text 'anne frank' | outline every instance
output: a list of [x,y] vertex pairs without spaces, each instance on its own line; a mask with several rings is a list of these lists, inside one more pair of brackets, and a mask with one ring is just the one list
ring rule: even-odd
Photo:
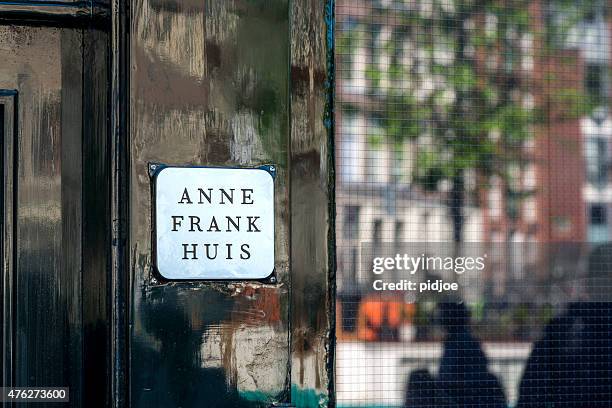
[[[195,260],[205,257],[212,260],[222,256],[229,261],[236,257],[245,260],[251,258],[250,245],[246,243],[220,243],[214,241],[214,233],[227,232],[236,232],[257,233],[262,231],[259,227],[260,216],[240,215],[233,215],[218,216],[212,215],[205,217],[193,215],[171,215],[171,232],[185,231],[196,233],[207,233],[208,242],[188,242],[182,243],[183,251],[183,260]],[[194,191],[185,188],[177,204],[182,205],[207,205],[224,206],[237,204],[247,206],[255,204],[253,196],[254,191],[252,188],[228,189],[198,188]]]

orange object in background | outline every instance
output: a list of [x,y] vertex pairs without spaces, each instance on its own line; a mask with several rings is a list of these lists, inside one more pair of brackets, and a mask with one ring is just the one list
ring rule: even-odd
[[406,322],[410,322],[414,311],[414,305],[405,303],[396,299],[382,298],[379,294],[364,297],[361,302],[358,313],[357,332],[357,339],[365,341],[395,341],[399,340],[399,332],[401,325]]
[[[400,297],[382,296],[378,294],[365,295],[356,306],[354,302],[344,303],[340,301],[336,303],[336,336],[339,341],[391,341],[398,340],[398,334],[400,327],[412,324],[416,309],[414,303],[405,303]],[[343,321],[343,310],[346,306],[356,309],[354,326],[355,330],[348,330],[344,326],[352,326]],[[391,336],[381,336],[381,334],[391,332]]]

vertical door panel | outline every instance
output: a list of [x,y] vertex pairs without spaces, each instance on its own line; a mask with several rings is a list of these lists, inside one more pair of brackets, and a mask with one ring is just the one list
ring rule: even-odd
[[73,391],[78,392],[78,375],[80,368],[80,337],[71,335],[71,330],[78,331],[81,319],[80,262],[80,201],[74,194],[80,187],[80,137],[81,131],[80,100],[81,96],[80,31],[51,28],[4,27],[0,28],[0,58],[4,62],[0,68],[0,88],[17,90],[19,98],[17,119],[18,141],[13,152],[17,169],[15,181],[15,207],[12,215],[15,221],[13,241],[15,246],[12,275],[13,285],[12,311],[14,352],[12,364],[14,386],[60,386],[74,383]]
[[[3,239],[2,319],[3,327],[3,384],[15,386],[69,386],[72,405],[104,404],[107,380],[107,296],[109,236],[108,220],[109,196],[107,138],[107,85],[106,36],[103,32],[47,27],[0,26],[0,104],[3,114]],[[84,49],[91,64],[83,64]]]
[[83,400],[86,406],[91,406],[95,402],[101,406],[105,404],[110,393],[110,366],[109,339],[111,323],[109,317],[110,302],[109,297],[110,257],[110,165],[108,119],[109,84],[108,33],[98,30],[83,30],[83,91],[82,114],[83,121],[82,174],[82,271],[83,367]]
[[1,307],[2,311],[0,317],[3,323],[2,328],[2,386],[7,386],[13,383],[13,368],[14,344],[14,304],[13,300],[15,287],[14,278],[14,194],[15,190],[14,185],[14,148],[17,138],[17,91],[6,89],[0,91],[0,140],[2,147],[1,163],[3,183],[1,194],[3,206],[1,214],[2,238],[2,250],[0,254],[2,258],[2,278],[0,282],[2,297]]
[[[288,123],[289,13],[287,0],[236,2],[221,1],[189,2],[169,0],[144,0],[135,3],[132,13],[131,78],[130,257],[132,277],[131,334],[131,403],[137,407],[198,406],[252,406],[287,400],[289,379],[289,285],[288,156],[289,128]],[[279,169],[275,183],[276,272],[278,284],[266,285],[254,282],[216,283],[163,283],[151,272],[151,186],[146,165],[151,162],[180,165],[255,166],[272,163]]]

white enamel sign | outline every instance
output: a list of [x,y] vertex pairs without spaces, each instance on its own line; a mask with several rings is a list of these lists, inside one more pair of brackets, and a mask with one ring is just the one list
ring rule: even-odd
[[274,189],[273,166],[252,169],[187,167],[165,167],[158,171],[155,177],[155,224],[156,244],[155,253],[157,270],[165,279],[262,279],[270,276],[274,268]]

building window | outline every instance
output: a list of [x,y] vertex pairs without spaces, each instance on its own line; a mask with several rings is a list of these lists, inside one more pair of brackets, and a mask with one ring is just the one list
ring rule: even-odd
[[341,135],[339,152],[339,170],[342,182],[349,183],[360,182],[362,177],[362,166],[360,162],[362,157],[361,138],[361,133],[363,129],[357,116],[346,111],[343,123],[343,131]]
[[386,141],[385,132],[379,120],[375,118],[371,118],[368,122],[367,129],[367,141],[366,164],[365,170],[367,182],[378,184],[385,183],[387,180],[388,170],[389,164],[386,155]]
[[586,154],[587,172],[587,181],[591,184],[599,187],[603,187],[607,184],[608,178],[608,169],[609,151],[608,141],[604,138],[599,136],[587,138]]
[[588,238],[589,242],[607,242],[609,238],[607,209],[606,204],[601,203],[590,204],[589,211],[589,215]]
[[586,65],[585,80],[585,89],[588,97],[594,102],[601,105],[606,103],[608,94],[608,68],[605,64],[597,63],[589,63]]
[[358,239],[359,235],[359,206],[350,205],[345,207],[344,219],[343,224],[343,234],[345,239]]
[[382,241],[382,219],[376,219],[374,222],[372,237],[372,242],[376,245],[380,244]]
[[338,269],[339,273],[342,277],[340,284],[341,289],[351,288],[351,285],[357,281],[359,274],[359,248],[358,244],[349,244],[345,243],[338,247]]
[[402,240],[403,242],[404,234],[404,222],[399,220],[397,220],[396,222],[395,220],[394,233],[394,242],[399,244]]
[[590,221],[591,225],[606,225],[607,214],[605,206],[602,204],[593,204],[591,206],[590,217]]

